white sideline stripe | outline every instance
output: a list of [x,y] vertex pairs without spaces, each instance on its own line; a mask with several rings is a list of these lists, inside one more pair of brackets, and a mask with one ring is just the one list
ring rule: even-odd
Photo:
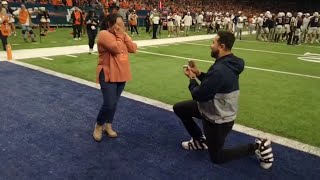
[[[311,60],[314,59],[314,58],[305,57],[307,58],[303,57],[298,57],[299,60],[307,61],[311,62],[320,63],[320,58],[316,58],[315,60]],[[318,60],[317,61],[317,59],[318,59]]]
[[39,57],[46,60],[54,60],[51,58],[43,57]]
[[[269,69],[259,68],[255,67],[245,66],[245,68],[257,70],[269,72],[271,72],[283,74],[298,76],[312,78],[316,79],[320,79],[320,76],[315,76],[302,74],[289,72],[284,71],[280,71]],[[179,56],[164,54],[151,52],[138,50],[140,51],[137,52],[143,53],[155,55],[162,56],[170,57],[180,59],[192,60],[196,61],[209,63],[213,63],[213,61],[202,60],[200,59],[188,58]]]
[[308,56],[320,56],[320,54],[312,53],[307,52],[303,55]]
[[69,54],[65,55],[66,56],[75,58],[79,56],[71,55],[67,55]]
[[[301,54],[286,53],[282,52],[270,51],[262,50],[252,49],[242,48],[238,48],[235,47],[231,49],[241,50],[250,51],[257,52],[261,52],[275,54],[289,55],[294,56],[301,56]],[[205,46],[209,48],[210,46],[208,45],[196,43],[184,43],[182,44],[187,44],[201,46]]]
[[[320,148],[302,143],[294,140],[292,140],[278,136],[267,133],[237,124],[233,125],[233,130],[249,135],[255,137],[267,138],[276,143],[298,150],[315,155],[320,157]],[[72,76],[60,73],[50,70],[29,64],[18,61],[13,60],[12,63],[28,68],[42,72],[51,75],[72,81],[81,84],[98,89],[99,89],[99,85],[95,83],[88,81]],[[123,92],[121,96],[134,100],[160,108],[170,111],[172,111],[172,105],[170,105],[154,100],[140,96],[132,94],[127,92]]]

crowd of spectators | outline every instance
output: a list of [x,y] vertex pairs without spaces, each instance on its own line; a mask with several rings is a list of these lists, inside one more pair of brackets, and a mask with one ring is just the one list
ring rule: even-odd
[[304,11],[298,4],[287,1],[268,0],[264,1],[253,0],[9,0],[9,2],[33,3],[46,4],[50,3],[56,6],[66,6],[71,7],[75,6],[82,7],[92,7],[97,9],[102,8],[109,7],[115,4],[121,8],[125,9],[144,10],[148,10],[159,9],[159,2],[161,1],[161,9],[166,10],[172,12],[178,12],[185,13],[189,12],[194,13],[198,13],[202,11],[207,12],[224,12],[235,13],[239,11],[245,12],[249,16],[269,10],[275,12],[283,11],[284,12],[291,12]]

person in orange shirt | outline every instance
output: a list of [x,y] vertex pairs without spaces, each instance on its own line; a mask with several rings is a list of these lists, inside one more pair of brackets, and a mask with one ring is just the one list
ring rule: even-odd
[[6,52],[6,47],[8,43],[7,42],[8,36],[10,36],[11,32],[11,28],[9,24],[9,17],[5,15],[1,15],[0,18],[0,36],[2,43],[4,52],[5,50]]
[[125,26],[121,15],[117,14],[110,14],[105,21],[108,23],[108,29],[100,31],[98,35],[98,41],[97,43],[99,55],[99,59],[97,69],[97,82],[99,82],[103,96],[103,104],[97,117],[95,126],[93,136],[96,141],[101,141],[103,131],[105,131],[109,137],[117,137],[117,133],[112,129],[112,124],[116,110],[117,105],[119,98],[121,94],[124,89],[126,82],[132,79],[130,69],[129,57],[129,53],[135,53],[137,49],[137,46],[132,40],[125,32]]
[[137,24],[138,16],[137,16],[135,11],[133,11],[129,16],[128,18],[130,22],[131,32],[132,37],[134,33],[138,33],[137,34],[139,37],[139,33],[137,28]]
[[35,35],[32,28],[31,14],[35,14],[38,13],[38,10],[33,11],[26,9],[25,5],[23,4],[21,4],[21,9],[19,9],[13,12],[14,15],[17,16],[18,16],[20,25],[21,25],[22,32],[24,41],[27,42],[28,42],[27,37],[27,33],[29,33],[31,38],[32,42],[36,42],[35,37]]
[[81,40],[80,36],[82,29],[83,17],[79,8],[77,7],[75,7],[74,11],[72,13],[71,17],[73,25],[73,32],[74,40]]

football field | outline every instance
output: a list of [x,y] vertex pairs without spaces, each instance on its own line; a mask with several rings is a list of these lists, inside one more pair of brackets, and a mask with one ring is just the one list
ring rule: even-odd
[[[320,106],[320,48],[319,44],[295,46],[288,46],[283,43],[254,42],[254,37],[247,36],[241,41],[237,40],[232,52],[245,60],[245,69],[240,76],[240,96],[239,113],[232,131],[226,140],[226,148],[243,143],[253,142],[255,137],[267,137],[273,141],[274,164],[271,169],[265,170],[260,167],[259,162],[255,156],[245,158],[220,165],[210,163],[208,151],[186,151],[181,146],[181,142],[190,138],[180,121],[172,111],[172,105],[180,101],[192,99],[188,90],[188,80],[183,73],[182,66],[192,59],[202,71],[206,72],[214,62],[210,55],[210,44],[214,35],[210,35],[211,40],[206,36],[136,41],[138,45],[138,53],[130,55],[131,68],[133,79],[127,83],[125,91],[120,99],[113,126],[119,134],[119,138],[111,139],[104,136],[102,142],[98,143],[93,140],[92,135],[95,120],[102,101],[99,85],[95,83],[98,54],[87,54],[88,47],[83,42],[69,46],[71,42],[41,46],[33,43],[39,49],[13,50],[14,61],[0,62],[1,123],[0,128],[0,179],[162,179],[300,179],[319,179],[320,169],[320,126],[319,122]],[[0,60],[4,60],[4,54],[0,54]],[[45,47],[58,46],[54,48]]]
[[[243,125],[300,141],[311,145],[320,146],[320,125],[318,122],[320,111],[320,46],[310,46],[306,45],[298,46],[288,46],[284,44],[278,44],[246,40],[242,41],[236,41],[233,51],[234,54],[244,59],[246,66],[245,70],[241,75],[240,84],[241,94],[239,115],[236,122]],[[127,84],[125,91],[160,101],[166,103],[171,104],[191,98],[190,94],[187,89],[188,81],[182,72],[182,65],[186,64],[188,59],[194,59],[202,71],[206,71],[214,61],[210,56],[210,48],[211,40],[198,41],[155,46],[146,46],[139,49],[138,53],[130,56],[132,74],[134,79]],[[91,81],[95,81],[95,71],[97,60],[97,54],[74,54],[74,57],[66,56],[61,56],[49,57],[53,60],[47,60],[40,58],[23,60],[25,62]]]

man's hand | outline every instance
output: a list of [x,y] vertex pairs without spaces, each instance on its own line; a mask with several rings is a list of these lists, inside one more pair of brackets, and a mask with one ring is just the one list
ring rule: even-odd
[[195,79],[196,77],[196,75],[189,69],[191,68],[184,68],[184,74],[190,79]]
[[189,68],[196,76],[199,76],[201,73],[199,69],[197,67],[194,61],[193,60],[189,60],[188,62]]

